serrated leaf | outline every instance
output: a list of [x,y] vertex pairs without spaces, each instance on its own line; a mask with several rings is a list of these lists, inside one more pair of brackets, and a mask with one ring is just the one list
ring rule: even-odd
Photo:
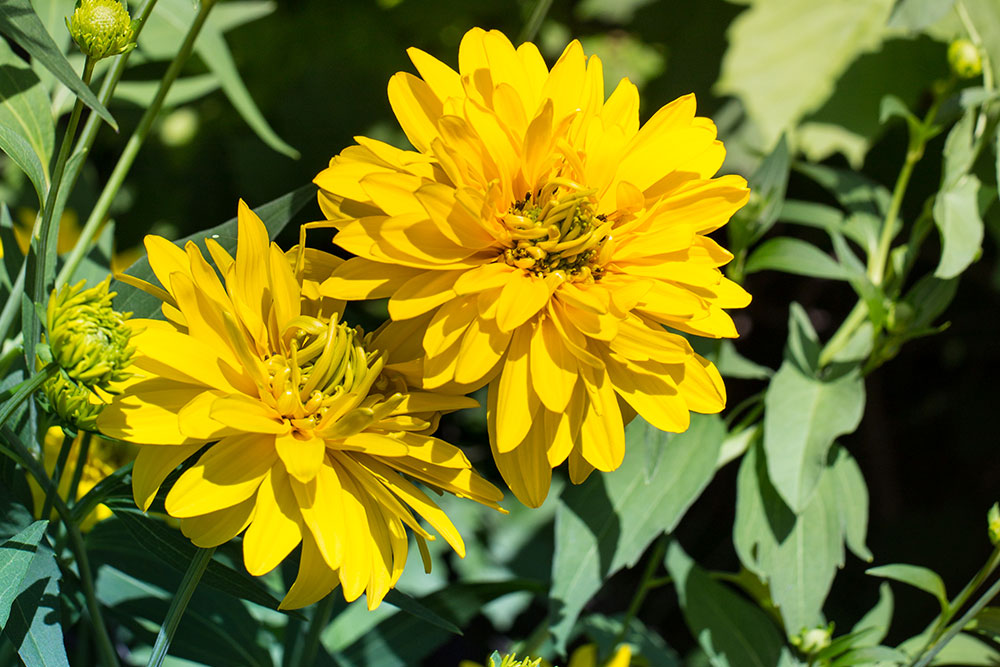
[[719,93],[736,95],[742,100],[749,116],[761,131],[764,145],[771,145],[783,131],[793,128],[800,118],[823,103],[833,90],[836,79],[860,53],[873,49],[880,44],[883,26],[893,5],[893,0],[844,0],[834,3],[816,3],[809,0],[788,0],[784,2],[767,2],[756,0],[749,9],[734,20],[727,34],[730,46],[725,55],[717,88]]
[[713,477],[720,447],[727,432],[719,417],[694,415],[688,432],[672,435],[659,431],[638,417],[626,428],[626,455],[622,466],[614,472],[592,477],[584,484],[567,489],[562,496],[556,515],[555,553],[552,565],[552,585],[549,604],[551,632],[560,650],[564,649],[580,611],[611,574],[636,563],[650,543],[661,533],[672,531],[686,510]]
[[[271,239],[275,238],[298,212],[315,197],[316,186],[308,184],[274,200],[253,209],[263,222]],[[117,310],[125,312],[132,312],[134,317],[157,317],[161,303],[157,299],[115,279],[111,285],[111,290],[118,293],[114,303]],[[237,242],[237,218],[235,217],[226,222],[206,230],[197,232],[174,243],[183,248],[188,241],[195,241],[205,253],[204,239],[211,238],[232,254],[235,254]],[[147,259],[144,255],[124,272],[138,278],[155,283],[156,279]]]
[[904,583],[924,591],[934,596],[941,606],[942,610],[947,610],[949,603],[944,582],[938,574],[926,567],[907,564],[891,564],[868,569],[865,573],[874,576],[893,580]]
[[53,75],[83,101],[89,107],[94,110],[114,129],[118,129],[116,121],[87,85],[81,80],[63,54],[61,48],[55,43],[28,0],[4,0],[0,5],[0,32],[10,38],[35,59],[42,63]]
[[940,191],[935,200],[933,208],[933,216],[941,237],[942,247],[941,259],[934,273],[935,277],[945,279],[957,277],[976,259],[981,250],[984,233],[984,224],[979,212],[978,199],[980,183],[977,177],[971,174],[965,174],[949,187]]
[[765,393],[764,446],[767,456],[769,475],[780,495],[794,512],[801,512],[806,506],[826,465],[828,451],[836,438],[855,431],[864,412],[865,392],[863,379],[856,370],[832,380],[821,380],[807,374],[787,359],[779,369],[769,385]]
[[748,274],[764,270],[773,270],[800,275],[837,280],[848,280],[850,273],[834,259],[812,244],[792,237],[780,237],[770,239],[759,245],[749,257],[744,271]]
[[44,520],[35,522],[0,545],[0,628],[4,627],[8,620],[13,602],[21,590],[21,586],[32,560],[37,552],[39,543],[44,535],[49,522]]
[[711,579],[683,550],[675,540],[668,548],[665,565],[673,580],[688,628],[716,667],[757,667],[777,665],[786,649],[778,631],[763,611],[721,584]]

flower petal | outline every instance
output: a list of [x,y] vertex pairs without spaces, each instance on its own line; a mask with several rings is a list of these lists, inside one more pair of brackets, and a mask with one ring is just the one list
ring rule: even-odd
[[294,494],[291,490],[288,477],[282,465],[278,464],[272,466],[258,489],[254,518],[246,532],[243,542],[244,564],[250,574],[259,576],[271,571],[298,545],[302,538],[301,517]]

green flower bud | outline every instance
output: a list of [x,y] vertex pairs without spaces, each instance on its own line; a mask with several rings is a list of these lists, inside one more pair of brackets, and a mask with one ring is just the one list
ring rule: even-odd
[[825,627],[804,628],[797,636],[791,638],[791,643],[799,649],[804,654],[808,656],[817,653],[830,645],[834,628],[832,623]]
[[91,428],[103,404],[99,392],[114,393],[116,385],[132,375],[127,369],[131,363],[135,348],[128,346],[132,331],[124,322],[131,314],[116,312],[111,305],[115,292],[109,292],[110,275],[103,282],[89,289],[84,289],[85,280],[71,286],[65,285],[51,295],[47,311],[47,348],[52,360],[59,365],[60,371],[43,385],[43,395],[46,400],[46,408],[81,428]]
[[990,509],[987,516],[988,522],[988,532],[991,543],[997,546],[1000,541],[1000,504],[995,503]]
[[95,60],[127,52],[135,47],[135,27],[125,6],[117,0],[78,0],[77,6],[72,16],[66,19],[68,29],[73,39],[84,54]]
[[526,658],[519,660],[516,658],[516,654],[506,654],[501,658],[499,653],[495,651],[489,658],[489,667],[540,667],[541,658],[532,659]]
[[959,39],[952,42],[948,49],[947,56],[949,64],[953,72],[960,78],[974,78],[982,73],[982,58],[979,49],[970,41],[966,39]]

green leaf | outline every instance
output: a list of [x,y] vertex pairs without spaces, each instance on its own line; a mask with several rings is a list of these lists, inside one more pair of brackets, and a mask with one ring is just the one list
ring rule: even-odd
[[956,185],[971,169],[976,157],[976,153],[973,143],[973,130],[978,114],[973,108],[965,112],[952,128],[946,139],[943,154],[943,164],[941,182],[941,190],[949,189]]
[[898,581],[920,589],[936,597],[942,609],[947,610],[949,603],[944,582],[938,574],[926,567],[906,564],[891,564],[868,569],[866,573],[872,576]]
[[982,47],[986,52],[995,71],[1000,63],[1000,4],[993,0],[962,0],[962,5],[968,13],[971,23],[975,26],[981,40]]
[[758,240],[771,228],[777,219],[785,198],[790,168],[790,157],[786,137],[783,133],[775,147],[761,163],[748,180],[752,192],[756,192],[761,197],[765,203],[758,215],[751,242]]
[[879,123],[886,124],[891,118],[900,118],[904,120],[912,127],[915,123],[919,124],[920,122],[909,109],[905,103],[896,96],[890,94],[882,97],[879,107]]
[[[20,138],[22,143],[5,137],[2,148],[28,175],[42,200],[48,184],[48,166],[53,154],[54,138],[54,123],[49,106],[49,98],[42,83],[28,65],[15,54],[4,40],[0,40],[0,124],[11,134]],[[23,144],[27,144],[35,160],[26,155]]]
[[[172,85],[163,103],[164,108],[168,109],[195,101],[218,89],[220,85],[218,80],[214,75],[206,74],[177,79]],[[114,93],[114,99],[120,101],[126,101],[141,107],[148,107],[158,91],[159,81],[120,81],[116,87]]]
[[796,364],[786,360],[771,381],[765,393],[764,446],[767,456],[769,475],[781,497],[797,513],[804,509],[817,485],[826,464],[829,448],[837,437],[853,432],[859,424],[864,411],[865,397],[864,383],[859,372],[855,370],[833,380],[821,380],[806,374]]
[[918,32],[935,23],[947,14],[954,4],[954,0],[901,0],[895,8],[889,20],[888,27],[892,29],[898,29],[912,33]]
[[463,635],[462,630],[452,622],[438,614],[410,596],[394,588],[385,596],[384,601],[407,613],[454,634]]
[[944,280],[928,275],[920,279],[905,296],[902,301],[910,310],[910,319],[907,325],[908,335],[926,333],[936,320],[947,308],[954,298],[957,290],[959,279],[955,278]]
[[595,55],[601,59],[606,90],[613,90],[620,80],[627,77],[641,92],[647,83],[660,75],[665,70],[665,59],[662,49],[645,43],[634,36],[624,32],[618,31],[582,38],[581,42],[586,53]]
[[43,537],[49,522],[44,520],[35,522],[0,545],[0,629],[6,625],[11,611],[11,606],[15,599],[22,589],[22,584],[32,560],[37,552],[39,543]]
[[[244,120],[267,145],[276,151],[295,159],[299,158],[299,153],[279,137],[270,126],[257,107],[238,72],[232,55],[223,35],[224,30],[232,26],[231,16],[224,17],[221,21],[210,14],[196,41],[194,49],[205,65],[217,78],[224,93]],[[196,7],[186,0],[160,0],[150,17],[140,37],[140,48],[149,49],[154,55],[162,52],[157,47],[162,44],[178,44],[183,38],[196,15]],[[251,3],[255,7],[252,18],[260,16],[258,8],[274,6],[269,4]],[[238,11],[231,7],[230,12]]]
[[838,77],[860,53],[876,48],[881,40],[882,30],[894,0],[843,0],[833,3],[816,3],[811,0],[789,0],[782,2],[754,0],[749,9],[734,20],[728,31],[729,47],[724,57],[717,92],[735,95],[741,99],[749,116],[759,129],[765,146],[771,145],[783,131],[793,128],[799,119],[822,104],[830,95]]
[[48,32],[28,0],[4,0],[0,5],[0,32],[10,38],[42,64],[61,82],[83,101],[87,106],[96,111],[116,132],[118,127],[113,117],[76,73]]
[[[737,481],[737,505],[732,542],[743,565],[768,583],[773,602],[779,608],[789,637],[806,628],[817,627],[823,623],[822,608],[836,571],[844,562],[843,536],[848,529],[844,518],[855,499],[843,497],[837,481],[842,466],[853,463],[846,451],[837,449],[833,463],[825,469],[816,491],[798,517],[781,499],[769,478],[761,446],[751,446],[741,463]],[[866,507],[867,493],[862,491]]]
[[965,174],[954,184],[938,193],[933,206],[933,216],[940,233],[942,246],[942,255],[934,274],[938,278],[946,279],[958,276],[977,258],[981,250],[984,233],[984,223],[980,216],[978,201],[980,182],[977,177],[971,174]]
[[870,646],[851,650],[845,653],[832,662],[831,667],[844,667],[856,665],[885,663],[892,664],[904,664],[908,662],[906,654],[897,649],[884,646]]
[[25,667],[68,667],[69,664],[64,643],[64,633],[61,625],[60,582],[62,576],[53,552],[45,540],[41,540],[22,582],[20,591],[11,608],[10,618],[3,628],[4,634],[14,644]]
[[[270,238],[274,239],[300,210],[315,197],[316,186],[308,184],[254,209],[267,229]],[[159,312],[160,304],[159,300],[139,290],[116,280],[111,284],[111,290],[117,292],[115,303],[116,309],[126,312],[132,312],[134,317],[156,317]],[[206,230],[197,232],[174,243],[183,248],[188,241],[197,242],[203,252],[207,251],[203,241],[207,238],[212,238],[230,253],[235,254],[237,243],[237,218],[235,217],[226,222]],[[149,265],[148,258],[143,256],[124,272],[130,275],[154,283],[156,279]]]
[[741,355],[732,341],[727,339],[710,339],[695,337],[690,341],[696,352],[714,363],[723,377],[746,379],[766,380],[772,376],[774,371]]
[[[142,545],[143,550],[153,552],[165,563],[183,574],[198,549],[177,530],[168,527],[161,522],[140,514],[134,509],[128,510],[112,505],[112,509],[118,519],[133,535],[138,545]],[[239,572],[216,560],[211,560],[200,583],[226,593],[271,609],[277,609],[279,602],[260,581],[247,574]],[[121,550],[125,545],[117,545]]]
[[612,573],[636,563],[650,543],[662,532],[670,532],[713,477],[720,447],[727,432],[719,417],[695,415],[687,432],[672,435],[659,431],[637,416],[626,430],[626,455],[622,466],[614,472],[592,477],[584,484],[567,489],[560,500],[555,523],[555,553],[552,565],[552,584],[549,603],[551,632],[560,650],[564,649],[581,609]]
[[850,274],[835,260],[812,244],[792,237],[778,237],[766,241],[757,247],[747,260],[745,271],[748,274],[764,270],[775,270],[800,275],[837,280],[847,280]]
[[655,0],[582,0],[575,8],[574,13],[580,20],[595,20],[622,25],[626,25],[632,21],[637,10],[653,2]]
[[888,583],[881,583],[879,590],[879,599],[875,606],[864,615],[853,627],[852,633],[871,632],[865,636],[866,641],[872,645],[878,644],[885,639],[891,625],[894,608],[894,601],[891,589]]
[[834,453],[836,457],[833,464],[825,473],[832,488],[831,494],[835,498],[842,532],[848,547],[859,558],[869,562],[874,558],[866,545],[869,511],[869,499],[867,486],[859,466],[853,457],[843,448],[836,446]]
[[609,617],[599,614],[593,614],[580,621],[584,634],[598,645],[600,655],[606,656],[613,655],[617,647],[620,636],[622,642],[632,645],[634,654],[641,655],[650,667],[681,667],[683,663],[675,651],[654,631],[649,628],[638,618],[631,617],[627,628],[623,628],[623,620],[619,617]]
[[34,187],[40,207],[44,201],[47,184],[47,178],[44,167],[28,141],[12,128],[0,122],[0,149],[10,157],[13,162],[25,172]]
[[768,667],[779,664],[785,649],[781,636],[768,617],[762,610],[720,583],[715,581],[699,568],[675,540],[668,548],[665,565],[674,582],[685,619],[691,633],[716,667]]
[[994,635],[1000,636],[1000,608],[987,606],[980,610],[964,629],[982,631]]

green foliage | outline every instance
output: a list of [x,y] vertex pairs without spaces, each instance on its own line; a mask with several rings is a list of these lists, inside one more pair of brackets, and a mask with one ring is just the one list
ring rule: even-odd
[[50,111],[48,97],[40,81],[24,61],[17,56],[6,43],[0,40],[0,146],[30,178],[41,203],[48,188],[48,166],[53,154],[54,134],[54,125]]

